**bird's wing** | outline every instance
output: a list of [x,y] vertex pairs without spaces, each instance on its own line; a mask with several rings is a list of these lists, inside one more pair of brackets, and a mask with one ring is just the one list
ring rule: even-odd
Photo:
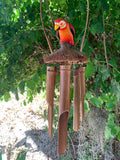
[[70,30],[73,35],[74,38],[75,35],[75,30],[73,26],[71,25],[73,24],[69,24]]

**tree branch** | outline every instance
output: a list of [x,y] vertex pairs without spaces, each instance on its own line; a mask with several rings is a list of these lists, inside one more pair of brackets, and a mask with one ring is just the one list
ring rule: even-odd
[[87,28],[89,16],[89,0],[87,0],[87,13],[86,24],[84,34],[82,40],[80,51],[82,52],[84,42]]
[[50,40],[47,35],[44,24],[42,14],[42,0],[41,0],[40,7],[40,12],[41,20],[44,32],[48,45],[51,53],[53,52],[52,45]]

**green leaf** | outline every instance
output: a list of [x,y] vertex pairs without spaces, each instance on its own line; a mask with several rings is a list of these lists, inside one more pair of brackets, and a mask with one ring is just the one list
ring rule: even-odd
[[70,89],[70,100],[73,100],[73,94],[74,90],[72,86]]
[[110,123],[115,121],[115,114],[113,113],[109,113],[108,119],[108,123]]
[[36,85],[34,81],[33,80],[29,80],[28,82],[27,80],[27,87],[32,90],[34,90]]
[[18,89],[16,87],[15,92],[14,90],[16,100],[19,100]]
[[90,30],[94,36],[96,33],[96,25],[92,24],[94,25],[91,25]]
[[47,112],[48,111],[44,110],[44,118],[46,121],[47,117]]
[[61,157],[61,160],[66,160],[66,158],[65,157]]
[[25,82],[23,81],[22,80],[19,84],[19,88],[21,92],[22,95],[25,91]]
[[90,78],[95,72],[95,68],[92,62],[90,60],[89,64],[88,62],[85,70],[85,74],[86,78]]
[[105,65],[100,65],[99,68],[99,70],[102,74],[102,79],[103,81],[107,79],[110,75],[110,69],[107,69]]
[[107,2],[109,1],[105,0],[103,1],[101,1],[103,9],[106,11],[110,10],[109,9],[109,4]]
[[115,134],[116,136],[118,132],[118,128],[119,127],[115,126],[111,128],[111,134],[114,138]]
[[110,75],[110,70],[109,69],[105,71],[102,75],[102,79],[103,81],[107,79],[108,79],[108,78]]
[[102,25],[98,24],[96,26],[97,31],[101,33],[105,32],[104,31],[104,29]]
[[111,84],[110,89],[111,87],[111,91],[117,98],[118,103],[120,99],[120,83],[118,82],[114,79],[111,80]]
[[28,101],[28,103],[33,101],[33,97],[34,96],[30,95]]
[[120,128],[119,126],[117,135],[119,142],[120,140]]
[[26,158],[26,156],[27,152],[23,152],[25,153],[19,153],[16,160],[25,160]]
[[0,152],[0,160],[2,160],[2,152]]
[[117,68],[118,60],[113,58],[114,59],[109,60],[108,63],[113,67]]
[[109,113],[108,118],[107,124],[105,128],[105,138],[106,140],[110,139],[114,137],[116,133],[116,128],[114,120],[115,122],[115,114],[113,113]]
[[92,104],[97,107],[102,107],[102,103],[101,103],[100,99],[97,98],[97,97],[93,97],[90,99],[91,103]]
[[115,41],[115,46],[118,47],[120,46],[120,41],[119,39],[116,43]]
[[4,49],[2,45],[0,45],[0,56],[4,51]]
[[7,77],[9,81],[13,78],[12,72],[10,66],[7,70]]
[[30,32],[30,37],[32,42],[33,42],[37,39],[35,39],[36,37],[35,36],[35,32]]
[[85,96],[86,100],[87,98],[88,100],[92,98],[92,92],[91,91],[87,91]]
[[109,99],[106,103],[106,109],[109,111],[113,111],[114,107],[115,109],[115,103],[114,105],[113,99]]
[[25,100],[23,102],[24,106],[28,105],[27,104]]
[[57,2],[61,5],[65,5],[66,3],[66,1],[65,0],[61,0]]
[[72,155],[70,154],[67,156],[70,158],[72,158]]
[[99,67],[99,71],[102,73],[104,73],[107,69],[105,65],[100,65]]
[[80,4],[79,7],[80,12],[84,13],[84,5],[82,4]]
[[99,99],[101,103],[101,108],[102,106],[102,105],[104,102],[99,95],[98,99]]
[[9,92],[6,92],[4,95],[4,99],[7,103],[8,101],[11,97]]
[[32,80],[36,83],[38,83],[39,79],[39,78],[38,74],[35,74],[32,79],[34,79]]
[[84,100],[84,103],[85,109],[88,113],[90,110],[89,104],[87,100]]
[[96,32],[103,33],[104,32],[104,28],[103,27],[100,23],[98,24],[99,23],[91,25],[90,29],[93,35],[97,34],[96,33]]
[[107,140],[115,137],[114,136],[114,135],[111,134],[111,127],[110,129],[107,125],[105,128],[104,134],[105,132],[105,139]]
[[100,96],[100,100],[101,99],[104,101],[102,102],[107,102],[109,99],[109,95],[107,95],[104,93],[103,92]]

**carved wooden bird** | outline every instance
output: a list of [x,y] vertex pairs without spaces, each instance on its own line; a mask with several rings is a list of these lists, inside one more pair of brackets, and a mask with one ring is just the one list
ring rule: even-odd
[[55,25],[55,28],[54,28],[58,35],[58,37],[60,40],[60,45],[64,42],[70,43],[73,47],[74,45],[74,40],[75,30],[73,26],[69,23],[68,23],[63,19],[58,19],[54,21]]

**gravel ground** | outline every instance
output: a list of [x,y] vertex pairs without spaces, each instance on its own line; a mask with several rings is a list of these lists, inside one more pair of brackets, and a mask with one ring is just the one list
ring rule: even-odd
[[[1,150],[3,154],[2,153],[3,160],[16,160],[17,154],[24,151],[28,151],[27,152],[26,160],[59,160],[63,158],[63,156],[58,158],[57,153],[57,130],[56,132],[52,140],[51,138],[50,138],[47,131],[46,132],[47,121],[44,121],[43,114],[44,114],[44,110],[47,109],[47,105],[44,98],[43,99],[42,95],[38,95],[34,98],[33,102],[28,104],[25,107],[23,104],[24,98],[25,100],[25,95],[19,95],[19,101],[16,101],[13,94],[11,94],[11,99],[8,103],[4,101],[0,102],[0,150]],[[76,155],[76,148],[74,147],[69,143],[69,148],[64,156],[66,160],[74,159],[73,156],[70,158],[70,153],[75,155],[74,156],[75,157]],[[73,144],[72,137],[70,137],[71,141],[72,145]],[[77,142],[76,138],[74,138],[75,143]]]

